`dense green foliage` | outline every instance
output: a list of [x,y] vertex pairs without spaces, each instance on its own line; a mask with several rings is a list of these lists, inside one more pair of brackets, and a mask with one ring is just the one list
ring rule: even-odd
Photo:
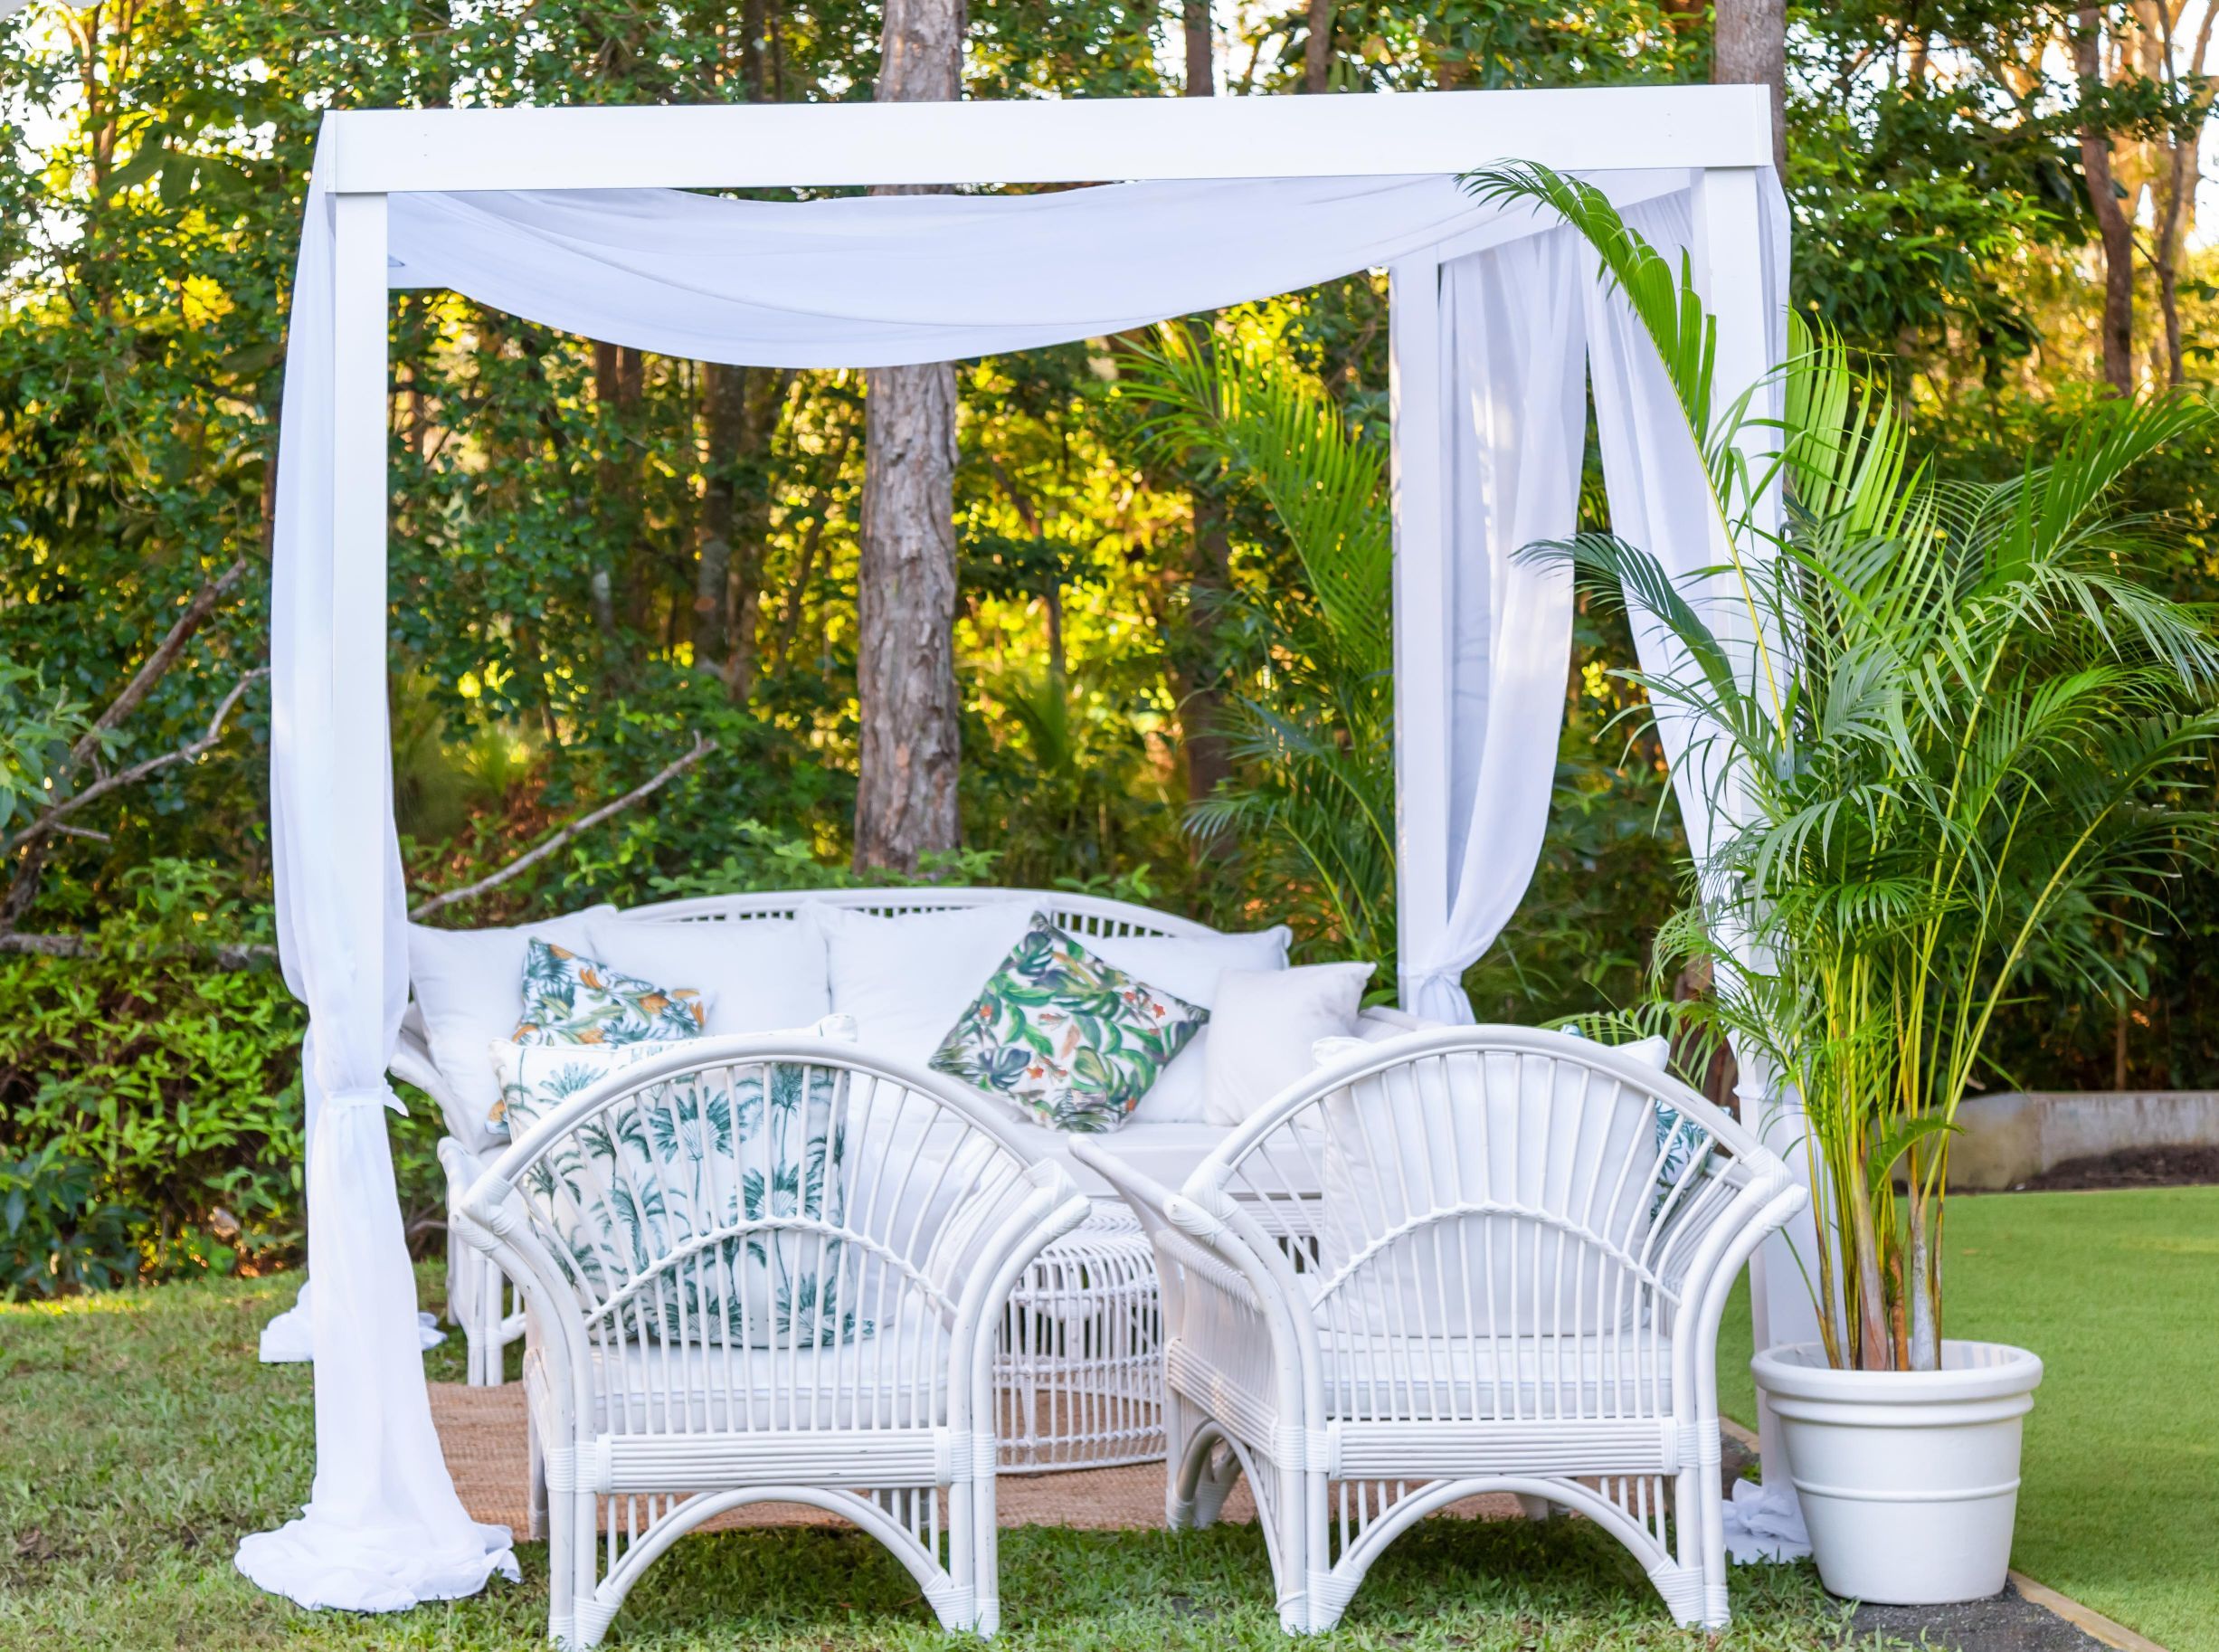
[[[294,233],[319,112],[346,105],[852,100],[877,72],[877,8],[843,0],[733,8],[689,0],[347,0],[308,13],[247,0],[71,7],[38,0],[0,25],[0,934],[91,936],[101,958],[1,957],[0,1161],[62,1143],[155,1267],[275,1260],[299,1231],[290,1129],[294,1015],[271,970],[216,971],[206,949],[267,940],[265,534]],[[489,921],[584,903],[845,878],[854,783],[857,521],[863,462],[859,375],[706,368],[569,338],[443,294],[404,293],[393,309],[394,753],[408,877],[423,894],[469,883],[569,818],[642,782],[703,735],[717,751],[656,796],[443,921]],[[1162,360],[1126,338],[963,365],[958,487],[965,850],[940,875],[1123,889],[1228,926],[1291,919],[1311,955],[1392,956],[1380,635],[1334,622],[1332,546],[1376,547],[1386,375],[1384,283],[1360,275],[1220,318],[1211,336],[1285,393],[1361,509],[1321,540],[1249,434],[1214,415],[1167,422]],[[1939,18],[1865,0],[1796,18],[1789,119],[1799,302],[1884,359],[1922,433],[1965,476],[2009,474],[2084,404],[2098,357],[2079,128],[2096,120],[2137,166],[2203,110],[2195,84],[2112,70],[2092,92],[2054,69],[2060,15],[1978,4]],[[1519,918],[1466,979],[1484,1016],[1532,1021],[1631,1000],[1676,890],[1677,828],[1654,741],[1625,738],[1624,621],[1590,611],[1579,617],[1551,835]],[[1335,91],[1701,80],[1709,71],[1706,17],[1675,0],[1612,0],[1579,7],[1364,3],[1333,9],[1326,81]],[[2180,887],[2178,940],[2114,930],[2117,984],[2005,1011],[1984,1081],[2200,1083],[2219,1076],[2219,1001],[2189,961],[2219,935],[2219,878]],[[982,98],[1176,94],[1177,11],[981,0],[970,6],[969,93]],[[1220,11],[1219,92],[1273,96],[1300,88],[1308,13]],[[2180,516],[2176,594],[2210,595],[2213,455],[2201,440],[2145,473],[2133,504]],[[198,591],[240,570],[129,715],[95,724]],[[2203,371],[2209,298],[2184,253],[2167,285],[2186,369]],[[25,825],[117,774],[191,750],[25,844]],[[67,1197],[40,1198],[52,1237],[76,1243]]]
[[[44,1153],[47,1184],[60,1187],[97,1171],[104,1198],[135,1213],[149,1270],[158,1275],[297,1245],[302,1133],[297,1050],[304,1019],[272,968],[215,968],[207,945],[258,938],[208,930],[222,900],[206,869],[166,859],[131,870],[121,881],[120,898],[94,930],[99,950],[88,958],[0,957],[0,1159]],[[96,1213],[68,1198],[46,1202],[44,1215],[0,1242],[24,1249],[18,1284],[42,1245],[57,1257]],[[56,1286],[67,1286],[72,1270],[60,1262],[48,1269]],[[238,1244],[210,1241],[212,1220]],[[101,1248],[114,1258],[113,1235]]]

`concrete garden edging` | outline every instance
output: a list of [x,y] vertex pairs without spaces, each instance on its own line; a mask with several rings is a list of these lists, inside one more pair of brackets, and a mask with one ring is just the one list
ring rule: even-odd
[[2017,1186],[2072,1160],[2097,1158],[2138,1149],[2219,1146],[2219,1090],[2096,1092],[2011,1092],[1966,1097],[1958,1109],[1958,1133],[1949,1148],[1949,1184],[1956,1191],[2003,1191]]

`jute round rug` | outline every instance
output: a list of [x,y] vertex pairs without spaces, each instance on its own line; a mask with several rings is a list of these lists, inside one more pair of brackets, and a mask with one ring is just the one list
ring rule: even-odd
[[[526,1530],[527,1481],[525,1391],[521,1382],[489,1389],[431,1382],[431,1405],[446,1460],[463,1504],[474,1520],[507,1525],[520,1535]],[[997,1513],[1003,1526],[1052,1525],[1085,1529],[1154,1529],[1164,1524],[1165,1473],[1162,1467],[1151,1464],[1127,1467],[1000,1477],[997,1485]],[[707,1523],[706,1527],[832,1524],[835,1517],[811,1508],[782,1505],[754,1505]],[[1447,1511],[1462,1515],[1510,1516],[1518,1514],[1516,1503],[1506,1495],[1469,1499]],[[1254,1502],[1244,1481],[1228,1498],[1222,1518],[1244,1523],[1255,1519]]]

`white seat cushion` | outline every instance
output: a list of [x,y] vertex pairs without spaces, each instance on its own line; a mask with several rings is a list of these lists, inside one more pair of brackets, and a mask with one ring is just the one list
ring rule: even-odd
[[[1566,1419],[1598,1419],[1623,1423],[1656,1419],[1671,1411],[1672,1355],[1670,1343],[1644,1334],[1529,1339],[1358,1336],[1327,1334],[1320,1337],[1322,1384],[1329,1419],[1358,1431],[1367,1423],[1527,1421],[1561,1426]],[[1212,1348],[1206,1342],[1180,1337],[1166,1351],[1166,1376],[1174,1389],[1197,1398],[1214,1416],[1267,1432],[1275,1419],[1265,1371],[1247,1349]],[[1422,1477],[1439,1469],[1426,1455],[1447,1443],[1438,1438],[1391,1472]],[[1662,1436],[1652,1419],[1645,1427],[1661,1454]]]
[[[1170,1189],[1179,1189],[1196,1167],[1230,1134],[1225,1127],[1205,1123],[1148,1121],[1137,1116],[1116,1132],[1087,1138],[1093,1145],[1128,1163],[1143,1174]],[[1082,1190],[1097,1198],[1113,1196],[1110,1187],[1098,1174],[1071,1155],[1069,1135],[1035,1122],[1020,1122],[1015,1128],[1027,1148],[1038,1155],[1058,1163]]]
[[1430,1418],[1487,1419],[1655,1415],[1670,1410],[1672,1353],[1670,1341],[1632,1331],[1557,1337],[1414,1336],[1323,1334],[1320,1346],[1326,1402],[1335,1419],[1408,1419]]
[[[944,1332],[913,1296],[897,1326],[876,1326],[872,1335],[822,1348],[757,1347],[630,1342],[619,1347],[596,1345],[589,1352],[592,1431],[621,1435],[809,1428],[934,1427],[945,1425],[950,1345]],[[526,1388],[546,1438],[553,1438],[553,1410],[544,1339],[535,1339],[525,1362]]]

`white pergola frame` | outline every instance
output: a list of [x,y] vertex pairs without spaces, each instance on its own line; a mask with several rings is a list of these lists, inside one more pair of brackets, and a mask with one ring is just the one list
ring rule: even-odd
[[[1458,172],[1511,157],[1565,171],[1688,169],[1693,176],[1695,277],[1718,320],[1716,383],[1753,385],[1769,370],[1759,221],[1759,173],[1773,156],[1768,90],[1735,86],[1429,93],[1346,97],[343,111],[327,117],[322,141],[334,150],[336,547],[341,574],[365,603],[386,600],[387,196],[403,192],[1082,183],[1105,181],[1387,176]],[[1438,257],[1397,263],[1390,271],[1390,403],[1399,833],[1440,831],[1449,765],[1446,705],[1407,691],[1407,684],[1448,681],[1446,631],[1415,619],[1447,613],[1438,355]],[[1446,887],[1403,887],[1398,893],[1402,954],[1431,955],[1448,904]],[[1437,878],[1445,853],[1404,854],[1398,862]]]
[[[1715,383],[1754,385],[1771,370],[1760,219],[1761,175],[1773,157],[1768,89],[1698,86],[1272,98],[339,111],[325,118],[334,202],[334,601],[337,608],[382,609],[387,601],[388,287],[387,198],[406,192],[1082,183],[1453,174],[1514,157],[1567,172],[1688,170],[1692,179],[1694,276],[1717,321]],[[1389,376],[1399,946],[1404,956],[1433,955],[1447,913],[1445,792],[1450,769],[1446,698],[1413,692],[1413,685],[1450,680],[1439,333],[1441,250],[1390,267]],[[1811,1311],[1796,1269],[1782,1257],[1755,1276],[1757,1346],[1798,1338]],[[344,808],[382,811],[385,765],[381,755],[341,767]],[[344,632],[339,648],[382,646],[382,631]]]

